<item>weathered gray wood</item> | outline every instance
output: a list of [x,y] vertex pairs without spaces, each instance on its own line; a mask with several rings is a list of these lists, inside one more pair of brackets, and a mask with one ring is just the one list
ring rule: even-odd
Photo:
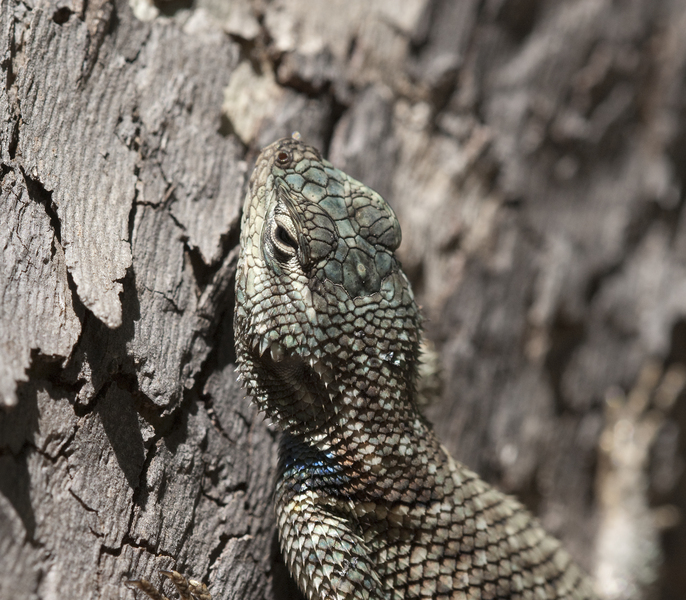
[[[240,209],[251,161],[261,146],[296,130],[341,167],[388,197],[403,225],[402,259],[427,318],[426,329],[443,359],[444,392],[427,411],[452,453],[506,490],[518,494],[568,546],[615,598],[683,598],[686,594],[686,481],[678,466],[686,457],[679,435],[686,428],[679,365],[686,364],[686,212],[684,208],[686,16],[685,0],[526,0],[240,1],[200,0],[191,7],[145,0],[84,2],[77,0],[0,1],[0,249],[0,398],[15,409],[0,414],[0,598],[134,598],[122,582],[172,567],[208,583],[216,598],[274,599],[296,596],[277,558],[270,501],[276,436],[244,399],[233,372],[233,274]],[[617,540],[627,552],[618,557],[606,540]],[[661,572],[653,559],[662,551],[666,562]]]
[[55,233],[44,203],[49,201],[49,197],[34,189],[34,193],[30,192],[22,171],[10,163],[3,162],[0,166],[1,185],[0,210],[3,216],[3,225],[0,229],[0,246],[3,252],[0,267],[2,290],[0,297],[0,349],[3,359],[0,363],[0,405],[12,406],[16,404],[15,388],[17,382],[27,380],[26,370],[30,367],[32,350],[36,350],[51,360],[65,360],[70,356],[82,328],[74,309],[68,282],[63,248],[55,238]]
[[117,125],[121,116],[132,111],[133,87],[122,66],[115,61],[97,65],[87,80],[81,79],[81,69],[88,42],[87,28],[66,23],[58,26],[48,14],[38,9],[31,16],[31,26],[26,34],[25,63],[17,75],[17,100],[23,123],[19,130],[18,151],[27,174],[36,179],[50,192],[60,223],[62,243],[68,268],[83,304],[110,328],[118,327],[122,323],[119,295],[123,289],[121,282],[131,264],[131,253],[128,231],[128,218],[133,202],[136,182],[134,171],[136,153],[117,137]]
[[[108,6],[115,16],[102,40],[95,39],[98,29],[80,7],[46,4],[25,12],[7,2],[1,15],[17,15],[2,24],[10,51],[3,75],[10,80],[3,174],[4,253],[2,343],[3,392],[20,382],[18,408],[0,417],[0,487],[3,517],[0,597],[134,597],[123,582],[132,577],[159,579],[158,569],[175,567],[208,580],[219,597],[229,589],[248,599],[270,595],[274,535],[269,501],[276,446],[263,421],[245,401],[233,374],[231,320],[232,277],[236,256],[229,243],[236,233],[247,168],[240,142],[220,134],[222,95],[238,57],[238,47],[218,31],[209,39],[166,20],[148,24],[137,22],[126,4]],[[95,44],[98,55],[91,68],[84,67]]]

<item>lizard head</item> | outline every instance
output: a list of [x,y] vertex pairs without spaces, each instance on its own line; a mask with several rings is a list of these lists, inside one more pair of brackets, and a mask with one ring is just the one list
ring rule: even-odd
[[396,215],[380,195],[324,161],[317,150],[294,139],[283,139],[265,148],[257,159],[243,211],[240,254],[236,278],[236,305],[234,325],[240,374],[259,407],[289,430],[295,424],[327,417],[324,398],[353,389],[363,398],[376,398],[390,388],[412,388],[420,319],[409,284],[394,253],[402,238]]

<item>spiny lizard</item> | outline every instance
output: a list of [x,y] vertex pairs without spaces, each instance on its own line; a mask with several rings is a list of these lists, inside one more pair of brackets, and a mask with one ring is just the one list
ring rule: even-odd
[[280,544],[287,566],[308,600],[511,599],[594,599],[591,583],[560,546],[518,501],[497,491],[451,457],[416,408],[415,391],[421,320],[409,283],[394,253],[402,238],[395,214],[381,196],[323,160],[319,152],[295,139],[283,139],[263,149],[253,173],[243,212],[240,255],[236,278],[235,336],[240,378],[258,407],[283,430],[275,498]]

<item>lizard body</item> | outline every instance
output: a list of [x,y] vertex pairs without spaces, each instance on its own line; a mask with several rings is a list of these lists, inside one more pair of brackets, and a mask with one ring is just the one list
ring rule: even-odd
[[[450,456],[415,406],[415,382],[419,351],[421,319],[409,284],[394,253],[402,238],[398,221],[382,197],[322,159],[318,151],[294,139],[283,139],[265,148],[256,162],[244,207],[236,285],[234,327],[240,379],[260,409],[283,430],[275,500],[280,546],[289,570],[308,600],[404,600],[427,598],[442,600],[593,600],[592,585],[567,554],[518,501],[497,491]],[[174,572],[172,579],[179,590],[186,580]],[[150,595],[149,583],[132,582]]]
[[289,570],[309,600],[538,598],[579,600],[594,598],[589,582],[555,539],[549,536],[519,502],[495,490],[449,456],[415,406],[415,384],[421,321],[409,284],[394,253],[402,238],[398,222],[388,204],[376,193],[323,160],[318,151],[294,139],[283,139],[262,150],[253,173],[244,209],[236,287],[235,334],[240,377],[257,404],[284,432],[276,491],[276,510],[281,548]]

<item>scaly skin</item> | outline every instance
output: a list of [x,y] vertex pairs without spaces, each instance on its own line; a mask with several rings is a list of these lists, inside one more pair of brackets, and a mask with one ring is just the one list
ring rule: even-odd
[[282,139],[263,150],[253,173],[244,209],[236,288],[235,335],[240,377],[257,404],[284,432],[276,491],[276,510],[281,548],[290,571],[309,600],[521,598],[582,600],[593,598],[592,586],[556,540],[548,535],[519,502],[498,492],[451,458],[417,410],[414,395],[421,320],[410,286],[394,254],[402,238],[398,222],[388,204],[376,193],[323,160],[317,150],[293,139]]
[[[398,222],[388,204],[376,193],[323,160],[317,150],[293,139],[283,139],[262,150],[253,173],[243,215],[240,254],[236,277],[235,336],[240,378],[258,406],[283,430],[275,498],[280,544],[289,570],[308,600],[513,599],[594,599],[591,585],[556,539],[549,537],[520,502],[499,492],[450,457],[416,407],[415,388],[421,320],[411,289],[394,253],[402,238]],[[150,595],[151,586],[145,581],[133,583]]]

